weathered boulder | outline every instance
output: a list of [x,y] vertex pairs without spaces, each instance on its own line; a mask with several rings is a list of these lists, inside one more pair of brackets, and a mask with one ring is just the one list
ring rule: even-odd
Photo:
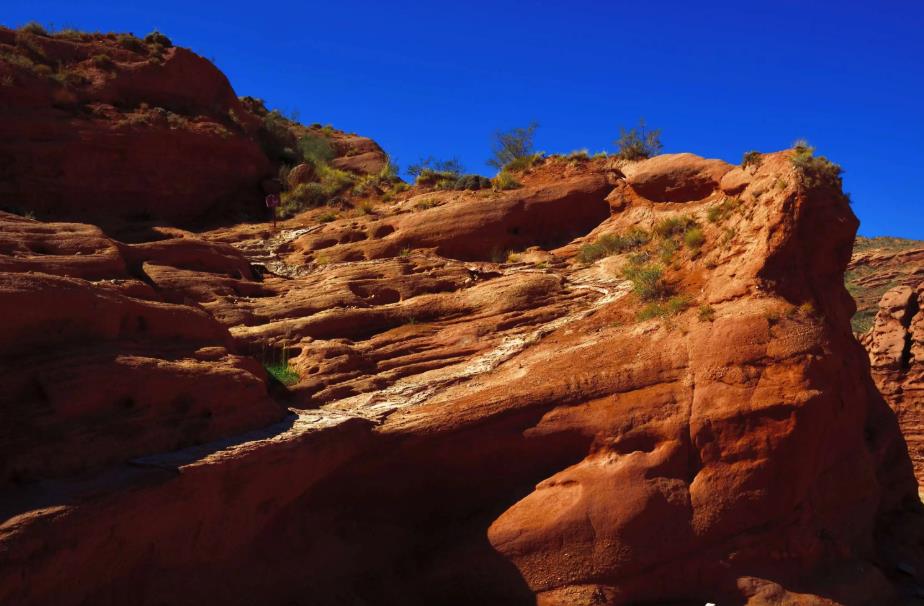
[[705,159],[689,153],[665,154],[635,163],[626,164],[622,169],[628,183],[639,194],[653,201],[660,202],[684,202],[703,199],[719,188],[720,181],[733,167],[724,161]]

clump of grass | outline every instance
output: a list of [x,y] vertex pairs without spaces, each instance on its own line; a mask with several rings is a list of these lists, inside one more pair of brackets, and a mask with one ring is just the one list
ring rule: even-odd
[[667,297],[671,294],[671,289],[664,280],[663,276],[664,270],[660,265],[645,262],[646,255],[640,255],[632,259],[623,271],[623,276],[632,283],[632,290],[643,302],[649,302]]
[[299,375],[289,363],[286,348],[284,348],[279,352],[273,352],[267,353],[265,350],[262,359],[262,364],[267,373],[274,379],[285,386],[290,386],[296,384],[300,379]]
[[694,252],[698,252],[704,243],[705,241],[705,236],[702,229],[698,226],[694,226],[685,231],[683,236],[684,244]]
[[140,53],[147,53],[148,49],[142,40],[132,34],[118,34],[116,38],[117,43],[125,49]]
[[115,65],[112,59],[108,55],[104,54],[96,54],[91,59],[91,63],[95,66],[107,70],[112,69]]
[[156,45],[163,48],[169,48],[173,46],[172,41],[165,35],[155,29],[144,37],[144,43],[151,45]]
[[637,249],[650,241],[651,236],[647,231],[637,228],[633,228],[624,233],[614,233],[601,235],[595,242],[584,244],[576,256],[579,262],[586,265],[604,257]]
[[415,203],[414,207],[420,210],[424,210],[432,208],[438,206],[438,202],[434,199],[430,198],[426,198]]
[[31,21],[18,28],[18,31],[24,33],[41,36],[48,36],[49,34],[45,27],[39,23],[35,21]]
[[327,223],[336,220],[337,216],[334,212],[327,211],[329,212],[322,213],[318,218],[318,221],[322,223]]
[[667,264],[672,263],[674,255],[680,247],[676,240],[672,238],[669,238],[659,241],[657,249],[661,262]]
[[715,311],[713,307],[707,304],[701,304],[698,309],[697,316],[700,322],[713,322],[715,319]]
[[573,163],[580,163],[586,161],[590,159],[590,155],[588,149],[582,149],[580,150],[573,151],[566,156],[565,155],[565,159]]
[[656,235],[662,238],[665,238],[683,234],[689,228],[696,225],[696,220],[687,215],[681,215],[663,219],[657,222],[654,226],[653,230]]
[[735,211],[740,204],[740,200],[737,198],[731,197],[733,198],[726,198],[718,205],[710,207],[707,211],[707,220],[712,223],[718,223],[723,221]]
[[492,179],[493,188],[498,191],[516,189],[522,186],[508,170],[501,170],[493,180]]
[[690,302],[688,297],[684,295],[675,295],[664,301],[657,301],[646,304],[638,313],[636,317],[640,320],[645,320],[657,317],[670,317],[682,312],[690,306]]
[[336,155],[326,137],[308,134],[298,139],[297,147],[302,159],[307,163],[317,167],[330,161]]
[[753,150],[745,153],[742,160],[741,165],[742,168],[746,168],[749,166],[754,166],[755,168],[759,168],[763,161],[762,153]]

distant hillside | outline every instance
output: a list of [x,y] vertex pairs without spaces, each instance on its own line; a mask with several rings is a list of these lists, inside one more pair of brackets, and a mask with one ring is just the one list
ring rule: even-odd
[[867,332],[871,326],[876,313],[879,300],[885,291],[895,286],[905,284],[913,287],[924,281],[924,241],[887,237],[870,238],[858,236],[855,243],[853,255],[845,276],[847,288],[857,302],[857,311],[851,322],[855,332]]

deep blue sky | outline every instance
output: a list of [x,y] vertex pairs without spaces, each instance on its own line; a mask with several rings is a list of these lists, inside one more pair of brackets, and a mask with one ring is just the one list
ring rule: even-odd
[[538,121],[537,147],[548,152],[611,149],[620,125],[633,126],[640,116],[661,130],[666,152],[689,151],[738,163],[744,150],[780,150],[802,136],[846,169],[845,187],[852,195],[863,235],[891,235],[924,239],[924,29],[924,4],[921,0],[813,1],[632,2],[576,0],[553,2],[382,2],[378,1],[268,2],[164,0],[113,3],[109,0],[5,0],[0,22],[13,27],[33,19],[59,28],[146,33],[155,28],[212,60],[227,74],[238,94],[264,98],[269,106],[298,112],[302,121],[327,123],[374,138],[403,166],[425,155],[460,158],[468,170],[487,173],[491,132]]

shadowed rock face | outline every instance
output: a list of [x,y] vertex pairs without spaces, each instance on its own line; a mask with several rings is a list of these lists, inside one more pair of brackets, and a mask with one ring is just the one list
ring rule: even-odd
[[[280,225],[242,224],[196,233],[146,221],[122,226],[117,240],[89,223],[43,222],[0,212],[0,310],[10,319],[0,330],[0,604],[464,604],[621,605],[649,603],[898,605],[924,582],[920,505],[908,452],[894,414],[873,385],[866,354],[849,329],[855,307],[843,284],[857,223],[842,192],[824,184],[808,188],[783,151],[745,169],[683,153],[639,162],[548,158],[517,177],[524,187],[508,191],[411,191],[320,223],[314,209]],[[79,65],[102,46],[112,52],[116,80],[93,73],[71,92],[107,104],[169,92],[161,106],[204,115],[180,137],[225,125],[231,138],[197,139],[207,148],[251,144],[246,115],[236,131],[221,116],[236,103],[225,80],[202,72],[202,83],[182,96],[165,82],[212,68],[183,49],[157,50],[158,69],[104,35],[71,42],[39,36],[35,42]],[[901,371],[914,356],[917,294],[908,288],[885,300],[874,371]],[[49,102],[56,86],[15,70],[16,88],[1,97],[25,116],[15,147],[37,158],[34,129],[80,119]],[[19,167],[5,187],[26,188],[51,216],[84,209],[67,179],[46,182]],[[184,173],[194,187],[226,186],[234,197],[252,186],[244,152],[214,172]],[[340,133],[334,138],[341,168],[371,171],[377,145]],[[165,184],[136,208],[173,208],[179,221],[188,209]],[[649,302],[633,269],[657,275],[674,298]],[[262,368],[282,360],[296,379],[285,387]],[[127,176],[89,166],[101,192]],[[0,44],[22,49],[23,39],[0,29]],[[161,131],[140,125],[120,146]],[[225,168],[236,167],[248,183],[226,181]],[[163,85],[146,80],[149,69],[165,78]]]
[[[82,220],[109,225],[156,219],[185,224],[210,216],[260,211],[263,195],[260,183],[277,172],[259,143],[266,140],[265,108],[239,101],[226,77],[209,61],[186,49],[107,34],[83,34],[50,37],[0,28],[0,210],[29,210],[38,216]],[[324,136],[332,146],[336,166],[359,173],[378,172],[386,162],[385,154],[372,140],[326,128]],[[297,137],[318,132],[292,124],[288,144],[295,148]]]

